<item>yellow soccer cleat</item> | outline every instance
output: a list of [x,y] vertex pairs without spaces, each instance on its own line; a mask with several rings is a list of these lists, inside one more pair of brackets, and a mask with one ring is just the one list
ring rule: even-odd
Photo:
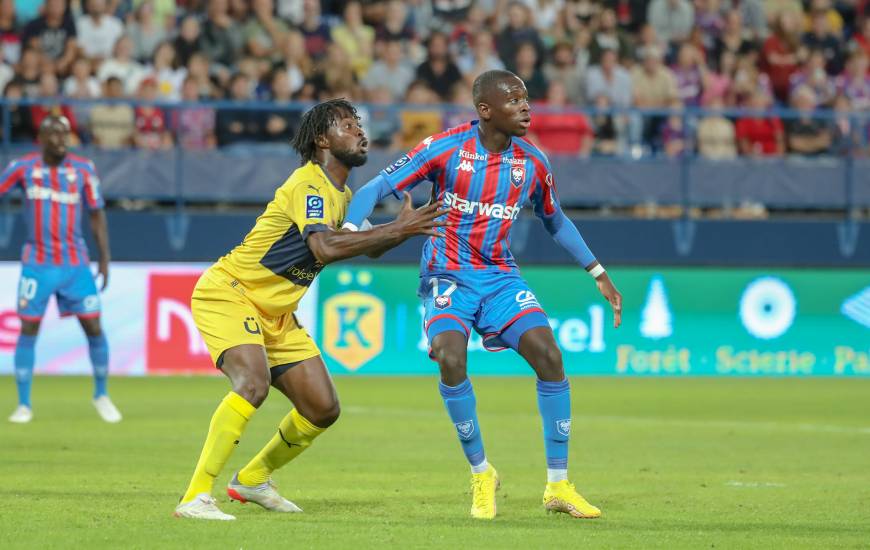
[[500,481],[497,472],[490,464],[488,468],[485,472],[477,474],[473,473],[471,482],[472,494],[472,501],[471,516],[476,519],[493,519],[496,515],[496,501],[495,494],[500,485]]
[[547,484],[543,498],[543,502],[545,509],[549,512],[559,512],[566,513],[576,518],[580,518],[591,519],[600,517],[601,511],[596,507],[588,503],[576,490],[573,484],[566,480],[556,482],[551,482]]

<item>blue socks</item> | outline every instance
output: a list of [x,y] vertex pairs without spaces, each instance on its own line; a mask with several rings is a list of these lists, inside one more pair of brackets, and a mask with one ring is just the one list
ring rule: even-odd
[[20,334],[16,346],[14,356],[14,368],[19,400],[19,404],[31,408],[31,389],[35,359],[35,350],[36,336],[31,336]]
[[570,387],[567,379],[560,382],[549,382],[537,380],[538,405],[542,420],[549,482],[554,482],[567,479],[568,443],[570,434],[571,422]]
[[485,455],[481,433],[476,411],[476,401],[472,385],[469,379],[465,379],[462,383],[454,387],[448,386],[443,383],[439,383],[439,390],[451,419],[455,427],[465,455],[472,468],[472,472],[481,473],[486,470],[488,466]]
[[88,342],[90,359],[92,364],[95,388],[94,395],[94,399],[107,394],[107,389],[108,367],[109,363],[108,354],[108,343],[104,333],[97,336],[90,336],[87,338]]

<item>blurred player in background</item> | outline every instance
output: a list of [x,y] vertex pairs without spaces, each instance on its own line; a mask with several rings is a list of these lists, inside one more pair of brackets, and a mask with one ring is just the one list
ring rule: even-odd
[[276,512],[301,512],[297,506],[279,495],[270,475],[309,447],[339,416],[339,402],[331,379],[315,343],[294,316],[298,303],[325,264],[362,254],[377,256],[413,235],[437,236],[435,219],[444,213],[433,206],[413,210],[409,194],[396,221],[357,234],[340,230],[352,192],[345,184],[351,169],[366,163],[368,142],[354,107],[345,100],[331,100],[315,106],[304,115],[292,144],[304,163],[285,181],[243,242],[206,271],[195,287],[191,302],[194,319],[218,368],[231,380],[232,388],[213,414],[207,438],[188,488],[174,512],[179,517],[232,521],[234,516],[221,512],[211,494],[214,481],[238,443],[248,421],[266,397],[272,384],[296,406],[280,423],[273,439],[230,480],[227,490],[229,497],[242,503],[250,501]]
[[123,418],[107,394],[107,383],[109,361],[107,340],[101,327],[99,294],[89,266],[88,250],[81,231],[82,203],[86,204],[92,231],[99,249],[99,273],[102,279],[102,291],[107,286],[110,260],[107,226],[97,173],[92,161],[66,152],[71,129],[69,122],[64,116],[47,116],[39,126],[39,136],[42,152],[30,154],[11,162],[0,177],[0,196],[21,183],[24,192],[28,236],[22,251],[22,272],[18,293],[18,313],[21,320],[21,330],[14,354],[14,367],[20,403],[8,420],[15,423],[27,423],[32,419],[31,388],[35,358],[35,346],[40,324],[50,298],[54,294],[61,316],[76,315],[87,337],[95,384],[93,402],[101,418],[107,422],[118,422]]
[[595,280],[599,290],[613,307],[615,328],[621,321],[621,295],[560,207],[549,161],[537,147],[521,137],[527,133],[531,121],[527,90],[522,80],[509,71],[495,70],[483,73],[473,83],[473,98],[479,119],[426,139],[363,187],[350,205],[345,227],[352,230],[368,216],[377,202],[388,195],[406,192],[424,180],[432,180],[434,201],[449,208],[442,238],[428,238],[422,252],[420,293],[425,309],[425,325],[432,358],[439,363],[441,375],[440,391],[472,471],[472,517],[492,520],[496,514],[495,492],[499,485],[498,475],[485,454],[472,386],[466,374],[467,341],[472,327],[483,336],[484,347],[493,351],[508,348],[517,351],[537,373],[537,392],[545,442],[548,482],[542,499],[547,510],[567,513],[577,518],[596,518],[601,512],[582,497],[567,479],[568,442],[571,424],[570,392],[560,353],[544,311],[520,274],[509,248],[511,225],[527,201],[550,233]]

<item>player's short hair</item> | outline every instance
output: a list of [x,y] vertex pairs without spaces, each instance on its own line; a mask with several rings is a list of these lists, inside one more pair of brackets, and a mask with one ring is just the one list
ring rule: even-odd
[[314,140],[318,137],[325,134],[331,126],[343,117],[350,116],[358,120],[360,118],[354,106],[348,101],[343,98],[338,98],[325,101],[314,106],[303,115],[300,125],[291,142],[291,146],[300,156],[303,163],[315,160],[317,147]]
[[506,70],[490,70],[481,74],[474,80],[472,88],[472,95],[475,106],[482,102],[485,102],[485,99],[496,86],[504,80],[512,78],[519,78],[513,73]]

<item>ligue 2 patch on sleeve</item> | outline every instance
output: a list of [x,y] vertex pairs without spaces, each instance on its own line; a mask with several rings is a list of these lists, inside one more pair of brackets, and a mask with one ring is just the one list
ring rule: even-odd
[[324,198],[318,195],[306,195],[306,218],[311,219],[323,219],[324,215]]

